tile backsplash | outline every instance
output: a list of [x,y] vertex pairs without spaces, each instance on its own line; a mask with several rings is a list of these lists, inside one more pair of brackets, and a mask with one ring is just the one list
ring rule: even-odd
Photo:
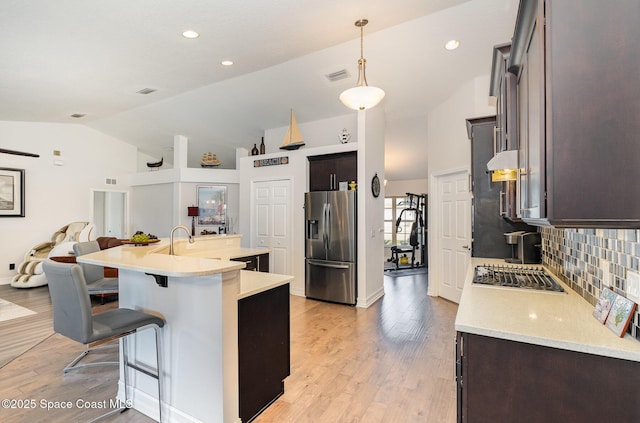
[[[638,272],[640,268],[640,230],[592,229],[572,229],[540,228],[542,243],[542,260],[556,275],[590,303],[595,305],[603,287],[606,286],[625,297],[627,293],[626,279],[628,270]],[[640,315],[637,309],[628,330],[631,335],[640,340]]]

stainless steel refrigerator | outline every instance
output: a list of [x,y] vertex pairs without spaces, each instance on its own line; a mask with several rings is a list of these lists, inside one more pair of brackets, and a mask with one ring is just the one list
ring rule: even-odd
[[352,305],[355,305],[357,293],[356,286],[356,252],[357,248],[356,235],[356,191],[318,191],[305,193],[306,237],[305,250],[306,260],[305,297]]

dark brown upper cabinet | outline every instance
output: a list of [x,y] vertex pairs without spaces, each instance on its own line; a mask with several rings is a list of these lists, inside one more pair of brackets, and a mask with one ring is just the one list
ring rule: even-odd
[[505,43],[494,47],[492,62],[492,69],[490,85],[490,96],[496,97],[496,125],[494,131],[494,154],[508,150],[517,149],[517,79],[516,75],[508,71],[511,43]]
[[322,191],[339,190],[339,182],[346,182],[357,181],[357,151],[350,152],[331,154],[309,157],[309,191]]
[[526,222],[537,225],[552,225],[561,227],[640,228],[640,199],[636,185],[640,179],[640,84],[637,77],[640,73],[640,26],[638,22],[640,3],[636,0],[624,0],[608,3],[597,0],[521,0],[509,60],[509,71],[517,75],[519,167],[518,192],[518,214]]

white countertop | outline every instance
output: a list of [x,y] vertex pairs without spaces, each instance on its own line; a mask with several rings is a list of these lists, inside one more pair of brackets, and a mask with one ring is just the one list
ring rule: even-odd
[[240,293],[237,295],[239,300],[268,290],[289,283],[293,280],[293,276],[253,271],[241,270],[240,275]]
[[[199,276],[225,272],[245,268],[245,263],[228,260],[232,258],[268,253],[269,249],[234,247],[211,251],[197,251],[184,253],[180,255],[171,255],[158,251],[164,251],[168,245],[165,239],[160,242],[143,246],[124,245],[81,256],[76,259],[79,262],[161,275],[177,277]],[[240,273],[240,283],[238,299],[245,298],[291,282],[294,276],[243,270]]]
[[199,276],[225,272],[244,268],[245,264],[241,262],[189,256],[180,256],[154,252],[166,246],[166,241],[163,240],[157,244],[142,246],[124,245],[77,257],[78,262],[98,265],[174,277]]
[[[504,260],[494,259],[472,258],[465,282],[455,322],[455,327],[457,331],[558,348],[580,352],[600,355],[640,362],[640,342],[627,335],[621,339],[592,316],[594,307],[556,277],[567,293],[547,292],[472,284],[475,266],[483,264],[505,264]],[[553,274],[548,268],[548,273]]]
[[187,250],[182,252],[180,256],[188,257],[211,258],[221,260],[230,260],[242,257],[258,255],[268,253],[270,253],[270,249],[263,248],[232,247],[234,248],[229,248],[206,251],[198,251],[190,252]]

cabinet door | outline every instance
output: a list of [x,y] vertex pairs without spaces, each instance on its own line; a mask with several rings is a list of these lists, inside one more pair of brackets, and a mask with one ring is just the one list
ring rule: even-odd
[[518,177],[518,216],[525,219],[538,219],[545,216],[545,175],[546,171],[545,164],[544,99],[544,61],[542,47],[542,29],[539,25],[539,17],[534,24],[529,43],[523,60],[518,83],[519,172]]
[[257,256],[257,270],[261,272],[265,272],[268,273],[269,271],[269,254],[261,254]]
[[517,76],[507,71],[507,62],[505,59],[500,80],[499,94],[497,98],[496,109],[497,113],[496,118],[496,127],[494,137],[494,154],[503,151],[516,149],[518,145],[517,138],[517,126],[516,122],[517,116]]
[[245,257],[240,257],[232,259],[231,260],[233,261],[244,262],[246,266],[244,270],[257,271],[258,271],[257,256],[247,256]]
[[522,66],[519,76],[518,87],[518,132],[519,136],[518,153],[518,169],[516,185],[516,215],[520,218],[525,217],[524,211],[528,209],[528,175],[526,171],[528,168],[528,146],[529,142],[528,133],[528,74],[526,62]]
[[332,179],[335,172],[335,163],[331,160],[321,159],[323,160],[314,160],[309,162],[309,191],[326,191],[334,189]]
[[496,124],[493,133],[493,156],[499,152],[506,150],[506,144],[503,130],[505,118],[505,103],[504,76],[501,76],[500,83],[499,94],[496,100]]
[[461,376],[459,421],[479,423],[512,422],[525,423],[554,422],[638,422],[640,418],[640,408],[638,402],[640,379],[629,376],[640,374],[640,362],[612,358],[472,334],[464,333],[458,339],[458,360],[462,367],[458,372]]
[[339,182],[343,181],[348,182],[353,181],[357,181],[357,152],[352,152],[333,154],[311,157],[309,159],[309,191],[327,191],[339,189]]
[[517,114],[516,110],[517,106],[517,76],[505,70],[504,80],[503,121],[504,135],[503,150],[513,150],[518,148],[517,118]]
[[336,184],[342,181],[350,182],[357,180],[357,155],[356,151],[351,153],[346,153],[340,156],[336,161],[335,176],[336,174]]
[[528,75],[527,82],[528,86],[527,107],[528,122],[527,127],[527,136],[528,140],[527,151],[527,166],[526,171],[528,184],[526,206],[523,216],[534,219],[538,219],[546,216],[544,199],[545,195],[545,140],[544,121],[545,117],[544,104],[544,65],[542,37],[543,28],[539,25],[542,18],[538,17],[534,25],[527,54],[527,67]]
[[239,415],[243,422],[251,421],[284,392],[284,380],[290,373],[290,320],[289,283],[243,299],[238,302],[238,364],[239,386]]

